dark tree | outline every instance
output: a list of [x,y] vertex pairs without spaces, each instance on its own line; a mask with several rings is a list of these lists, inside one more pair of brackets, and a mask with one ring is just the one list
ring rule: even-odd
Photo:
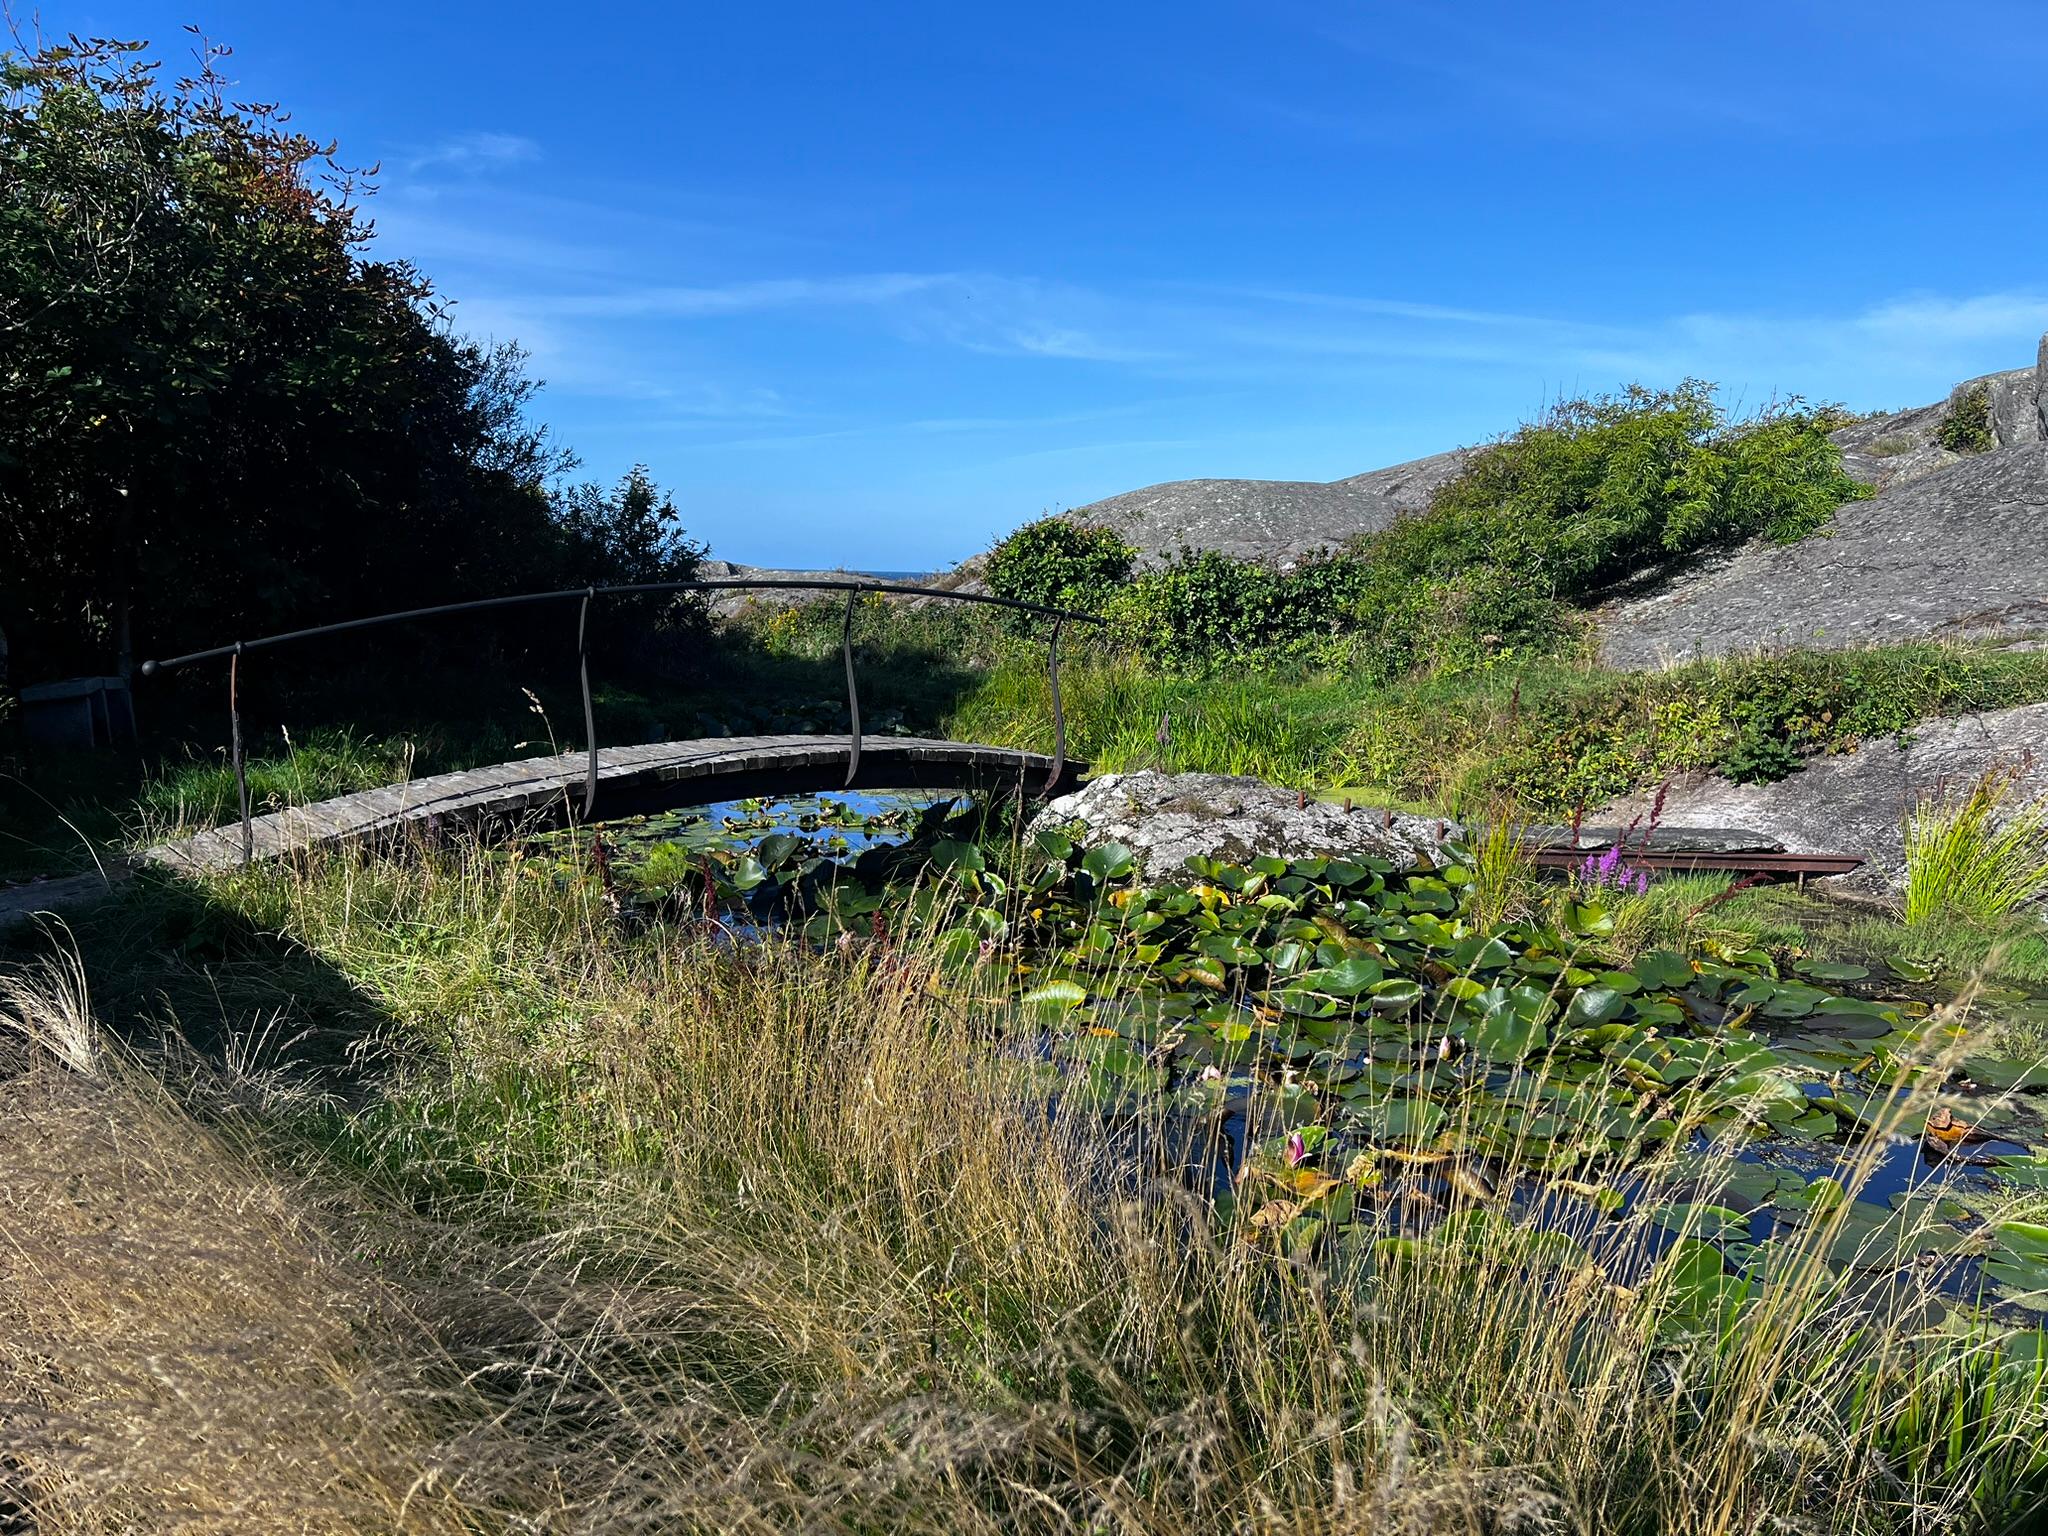
[[167,86],[139,43],[76,40],[0,59],[0,626],[13,642],[16,678],[127,665],[129,658],[368,612],[687,566],[695,555],[642,470],[609,499],[578,489],[557,506],[549,485],[575,463],[526,414],[536,388],[515,345],[487,350],[452,333],[429,282],[406,263],[373,258],[362,182],[270,105],[230,101],[216,67],[224,50],[202,48],[197,75]]

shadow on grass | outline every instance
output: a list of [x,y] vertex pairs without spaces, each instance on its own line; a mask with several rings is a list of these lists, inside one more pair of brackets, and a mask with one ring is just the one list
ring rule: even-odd
[[122,1041],[147,1052],[177,1039],[214,1064],[237,1072],[289,1062],[294,1075],[309,1085],[353,1101],[368,1086],[390,1027],[389,1016],[338,972],[294,940],[258,927],[191,884],[160,871],[146,870],[88,907],[0,933],[0,967],[23,966],[64,951],[75,952],[82,964],[94,1016]]

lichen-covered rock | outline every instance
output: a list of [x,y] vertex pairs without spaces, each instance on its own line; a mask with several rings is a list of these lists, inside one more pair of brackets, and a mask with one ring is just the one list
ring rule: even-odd
[[1115,841],[1133,850],[1142,879],[1161,883],[1184,877],[1190,855],[1238,863],[1260,855],[1294,858],[1319,855],[1386,858],[1402,869],[1442,862],[1443,842],[1460,831],[1455,823],[1369,808],[1347,809],[1248,777],[1146,772],[1102,775],[1072,794],[1051,801],[1032,822],[1030,830],[1079,828],[1084,845]]
[[1216,479],[1167,482],[1116,495],[1063,514],[1074,522],[1110,528],[1137,550],[1141,569],[1171,560],[1183,548],[1216,551],[1235,559],[1267,561],[1284,569],[1314,551],[1339,549],[1355,537],[1385,529],[1400,513],[1392,501],[1371,491],[1342,484]]
[[1263,561],[1285,570],[1319,551],[1340,549],[1355,538],[1382,530],[1403,515],[1425,510],[1437,488],[1460,471],[1470,452],[1460,449],[1330,482],[1291,482],[1227,479],[1198,479],[1164,483],[1112,496],[1061,514],[1078,523],[1112,528],[1138,551],[1141,568],[1171,560],[1183,548],[1218,551],[1234,558]]
[[[1915,728],[1904,740],[1872,740],[1853,753],[1810,760],[1802,770],[1773,785],[1741,785],[1713,776],[1672,785],[1664,800],[1664,818],[1671,823],[1711,823],[1757,829],[1795,852],[1843,852],[1863,855],[1869,862],[1841,883],[1883,890],[1904,886],[1903,822],[1922,798],[1960,794],[1992,767],[2014,769],[2013,806],[2048,795],[2048,703],[1931,722]],[[1615,802],[1595,814],[1600,820],[1624,823],[1647,814],[1652,795]]]

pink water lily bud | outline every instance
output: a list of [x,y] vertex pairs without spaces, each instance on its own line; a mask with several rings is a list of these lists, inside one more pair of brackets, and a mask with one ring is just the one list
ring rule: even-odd
[[1299,1165],[1307,1158],[1307,1150],[1304,1136],[1301,1131],[1297,1130],[1289,1134],[1286,1145],[1286,1160],[1290,1167]]

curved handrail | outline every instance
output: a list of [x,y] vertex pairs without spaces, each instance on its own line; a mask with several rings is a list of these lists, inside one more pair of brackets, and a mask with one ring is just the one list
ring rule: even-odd
[[815,590],[847,593],[841,642],[848,687],[850,730],[849,786],[858,770],[861,747],[860,713],[853,662],[852,623],[856,599],[863,593],[894,594],[997,606],[1051,618],[1048,664],[1055,743],[1047,790],[1057,783],[1065,767],[1065,721],[1059,687],[1058,644],[1062,628],[1070,622],[1104,625],[1102,616],[998,596],[860,579],[730,578],[584,587],[480,599],[393,612],[276,634],[141,664],[140,675],[149,677],[212,660],[228,658],[232,753],[243,829],[244,863],[253,856],[253,831],[239,715],[239,677],[241,658],[249,651],[400,622],[536,603],[579,600],[577,647],[588,756],[583,814],[589,815],[594,806],[598,783],[598,756],[586,647],[588,613],[593,600],[601,596],[725,590]]

